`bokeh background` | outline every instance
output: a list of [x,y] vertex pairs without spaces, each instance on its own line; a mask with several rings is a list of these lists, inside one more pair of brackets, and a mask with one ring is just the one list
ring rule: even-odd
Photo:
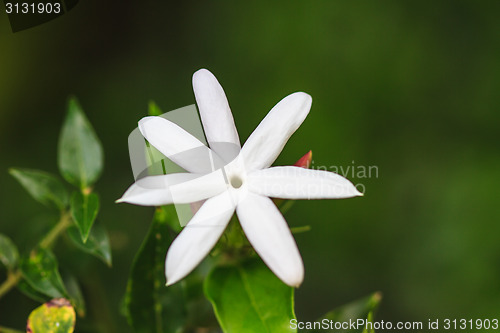
[[[30,248],[56,217],[30,198],[7,172],[8,167],[31,167],[57,173],[56,145],[68,95],[76,94],[105,147],[105,172],[96,187],[103,201],[99,218],[112,234],[114,264],[111,270],[92,257],[74,252],[63,253],[65,246],[58,247],[62,270],[72,271],[81,279],[89,307],[88,321],[80,321],[79,331],[114,333],[130,331],[119,311],[133,257],[146,233],[153,209],[113,203],[133,181],[128,155],[127,136],[147,110],[148,100],[154,100],[166,111],[194,103],[190,77],[198,68],[209,68],[224,86],[243,142],[275,103],[291,92],[301,90],[313,95],[312,113],[286,146],[276,164],[291,164],[309,150],[313,151],[314,166],[377,166],[378,174],[368,178],[348,174],[348,178],[366,188],[366,197],[347,200],[297,202],[286,218],[291,226],[311,225],[312,230],[295,236],[306,266],[306,279],[296,294],[296,311],[300,320],[312,320],[328,310],[378,290],[384,295],[377,319],[425,321],[429,318],[497,318],[500,310],[500,222],[498,186],[500,179],[500,47],[500,1],[353,1],[205,2],[113,1],[82,0],[72,11],[51,22],[13,34],[3,10],[0,17],[0,229],[24,249]],[[0,325],[22,328],[30,311],[38,304],[13,291],[0,301]],[[96,327],[87,326],[90,321],[99,323]]]

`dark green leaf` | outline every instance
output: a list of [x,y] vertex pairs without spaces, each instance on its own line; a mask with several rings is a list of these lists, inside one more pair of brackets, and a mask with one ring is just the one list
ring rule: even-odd
[[212,305],[204,295],[203,286],[206,275],[204,273],[208,267],[212,267],[210,260],[204,260],[195,270],[182,280],[182,285],[186,302],[187,315],[186,322],[188,328],[197,327],[201,327],[206,328],[208,333],[210,328],[217,329],[212,332],[218,332],[220,327],[215,316]]
[[[321,322],[326,319],[329,322],[349,322],[350,320],[356,322],[358,318],[366,320],[373,317],[373,313],[377,308],[381,300],[381,293],[377,292],[365,298],[350,303],[335,309],[327,313],[315,322]],[[354,330],[346,329],[337,330],[333,329],[329,330],[308,330],[305,332],[332,332],[341,333],[345,332],[354,333],[365,333],[365,327],[360,327]],[[372,332],[369,328],[366,332]]]
[[27,333],[70,333],[74,332],[76,317],[75,311],[68,300],[63,298],[54,299],[36,308],[29,316],[27,324]]
[[80,233],[83,242],[86,242],[93,224],[97,216],[99,208],[99,197],[94,193],[87,194],[83,194],[79,192],[74,192],[71,199],[71,213]]
[[4,235],[0,233],[0,261],[7,269],[11,270],[15,268],[17,264],[19,256],[17,247],[15,245],[11,240],[11,239]]
[[135,332],[143,333],[156,332],[161,333],[176,332],[183,327],[186,314],[184,300],[181,285],[177,284],[167,287],[165,285],[164,267],[166,252],[174,237],[168,225],[168,219],[177,219],[174,206],[170,206],[168,210],[157,210],[149,232],[134,261],[131,274],[129,278],[125,300],[129,322]]
[[67,233],[76,246],[82,250],[97,257],[109,266],[111,266],[112,262],[111,251],[109,239],[107,232],[100,224],[96,224],[92,229],[86,242],[84,243],[81,238],[80,234],[77,227],[73,226],[67,229]]
[[31,287],[38,292],[54,298],[67,297],[67,294],[58,271],[57,260],[50,250],[41,248],[40,247],[37,251],[32,253],[29,257],[22,260],[20,267],[24,278]]
[[92,185],[98,178],[102,172],[103,164],[103,153],[101,144],[95,132],[75,98],[70,98],[68,105],[68,111],[61,133],[59,140],[58,153],[58,162],[61,173],[66,180],[74,185],[84,189]]
[[[156,213],[155,211],[156,218],[157,218],[163,221],[177,234],[182,230],[182,227],[179,221],[177,212],[179,208],[180,205],[175,205],[175,209],[173,205],[166,205],[164,206],[156,207]],[[173,214],[175,214],[175,217],[172,217]]]
[[72,275],[65,275],[64,282],[64,286],[65,284],[67,290],[70,297],[71,302],[80,317],[84,317],[86,312],[85,301],[79,284],[76,278]]
[[15,177],[34,199],[47,206],[57,208],[62,210],[68,205],[68,194],[66,189],[58,178],[48,173],[42,171],[25,169],[19,169],[13,168],[8,171],[14,177]]
[[39,292],[32,287],[31,286],[25,279],[22,279],[18,282],[17,287],[23,294],[32,299],[39,302],[44,303],[50,300],[52,298],[51,297]]
[[205,294],[212,303],[219,322],[224,332],[235,332],[239,333],[262,332],[278,333],[283,332],[297,332],[290,327],[290,321],[295,318],[293,307],[294,290],[285,284],[274,275],[260,259],[255,258],[238,265],[217,267],[210,273],[205,282]]

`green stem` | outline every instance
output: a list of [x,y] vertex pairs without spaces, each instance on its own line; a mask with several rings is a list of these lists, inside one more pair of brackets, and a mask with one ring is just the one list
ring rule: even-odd
[[294,227],[290,228],[292,233],[292,234],[296,234],[306,232],[311,230],[311,226],[307,225],[305,226]]
[[0,333],[23,333],[23,331],[13,329],[5,327],[0,326]]
[[284,200],[283,203],[282,201],[278,207],[283,215],[285,215],[290,209],[294,204],[296,202],[293,200]]
[[[58,238],[70,225],[72,220],[69,212],[64,210],[61,214],[61,218],[58,222],[41,241],[38,245],[42,248],[50,248]],[[0,286],[0,299],[13,288],[18,284],[22,277],[22,273],[18,268],[16,270],[8,272],[7,278]],[[0,332],[10,332],[5,328],[0,328]]]
[[60,220],[42,240],[39,246],[42,248],[50,248],[53,244],[58,238],[69,226],[71,222],[71,217],[69,212],[67,211],[63,211],[65,212],[62,212]]
[[[2,298],[9,291],[14,287],[15,287],[21,278],[21,271],[17,270],[13,272],[9,272],[7,276],[7,280],[3,282],[0,286],[0,298]],[[0,332],[2,332],[1,329]]]

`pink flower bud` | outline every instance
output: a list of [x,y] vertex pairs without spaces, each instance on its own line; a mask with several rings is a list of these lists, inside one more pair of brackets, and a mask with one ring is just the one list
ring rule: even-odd
[[294,165],[295,166],[301,167],[304,168],[309,168],[311,164],[312,158],[312,152],[311,150],[307,153],[297,161]]

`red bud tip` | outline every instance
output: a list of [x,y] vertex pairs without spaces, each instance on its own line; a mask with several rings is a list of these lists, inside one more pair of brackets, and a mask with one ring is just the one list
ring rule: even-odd
[[311,164],[312,158],[312,152],[311,150],[307,153],[297,161],[294,165],[295,166],[301,167],[304,168],[309,168]]

